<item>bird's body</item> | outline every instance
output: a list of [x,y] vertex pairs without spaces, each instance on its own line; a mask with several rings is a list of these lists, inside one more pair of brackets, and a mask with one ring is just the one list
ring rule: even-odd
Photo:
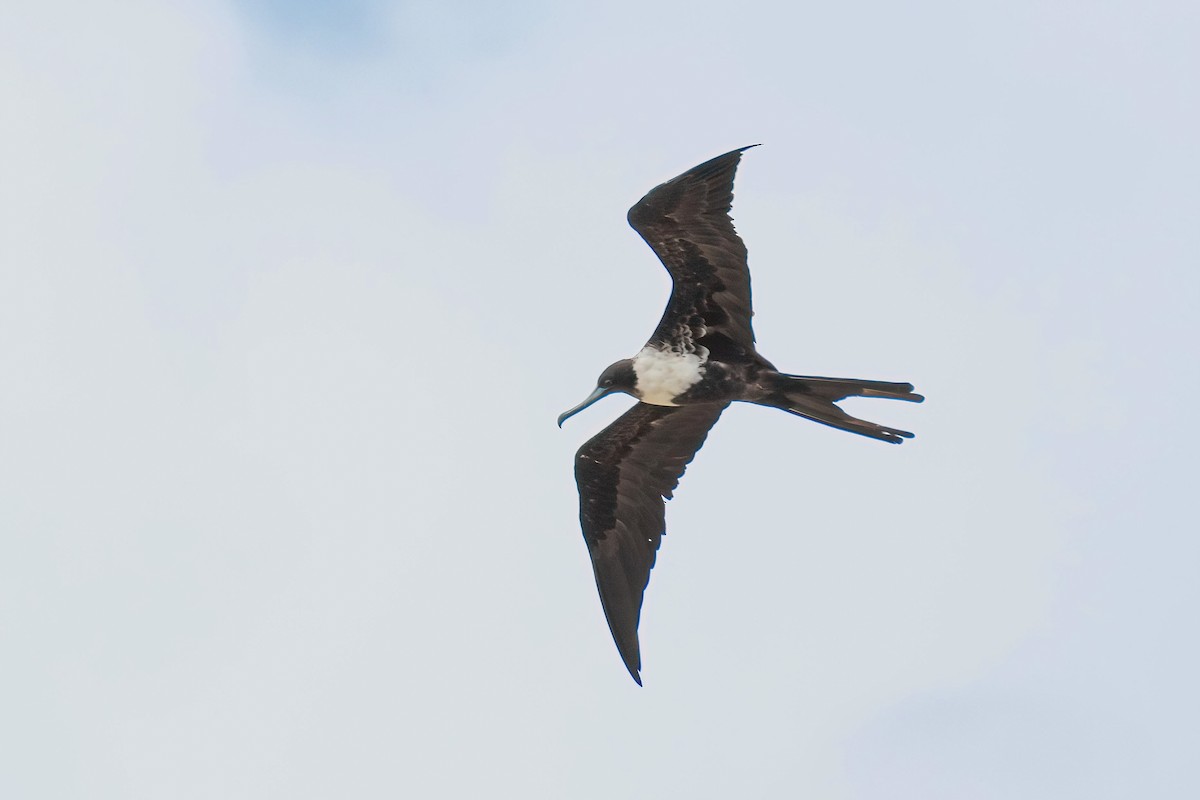
[[605,613],[616,644],[631,675],[640,684],[640,652],[637,634],[642,598],[665,526],[664,498],[670,497],[685,469],[728,404],[736,400],[774,407],[836,428],[897,444],[913,434],[851,417],[833,403],[850,396],[922,401],[910,384],[783,374],[756,351],[751,322],[750,282],[746,250],[729,217],[734,174],[745,147],[710,160],[653,189],[629,210],[628,221],[657,254],[673,278],[673,292],[657,329],[640,353],[610,365],[601,375],[595,390],[584,402],[560,416],[559,424],[607,394],[624,391],[641,401],[578,450],[575,475],[580,491],[580,519]]

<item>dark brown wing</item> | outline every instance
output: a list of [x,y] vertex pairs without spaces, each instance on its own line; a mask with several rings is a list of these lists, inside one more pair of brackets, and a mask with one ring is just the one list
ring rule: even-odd
[[576,456],[575,469],[580,498],[580,522],[591,557],[600,597],[614,640],[628,670],[639,686],[641,662],[637,632],[643,595],[665,527],[665,502],[727,404],[722,403],[667,407],[639,403],[582,446]]
[[650,343],[692,353],[696,344],[707,348],[712,359],[733,362],[755,360],[750,281],[746,246],[735,231],[730,216],[733,181],[742,152],[749,148],[742,148],[710,160],[653,189],[628,211],[628,221],[660,258],[673,280],[672,295]]

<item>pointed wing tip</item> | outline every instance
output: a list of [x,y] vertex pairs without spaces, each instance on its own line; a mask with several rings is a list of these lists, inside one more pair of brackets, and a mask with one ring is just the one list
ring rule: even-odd
[[761,146],[762,143],[756,143],[737,148],[714,158],[710,163],[719,161],[733,157],[740,159],[741,154],[750,149]]
[[[638,686],[642,686],[642,680],[640,675],[641,663],[640,644],[637,629],[638,622],[635,618],[631,636],[618,636],[618,631],[611,623],[610,617],[610,629],[620,657],[630,675]],[[609,610],[602,594],[601,600],[607,615]],[[640,599],[639,597],[638,610],[638,615],[640,618]]]
[[[641,664],[640,649],[635,628],[634,638],[631,646],[627,641],[623,646],[618,640],[617,645],[619,654],[630,675],[638,686],[642,686],[642,679],[640,675]],[[616,638],[614,630],[614,639]]]
[[635,682],[639,687],[643,686],[643,682],[638,669],[628,664],[626,664],[628,670],[631,676]]

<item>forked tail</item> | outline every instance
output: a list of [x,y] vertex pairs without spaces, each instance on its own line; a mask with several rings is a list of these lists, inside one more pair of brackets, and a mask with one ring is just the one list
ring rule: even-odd
[[914,393],[912,384],[854,379],[844,379],[778,374],[779,384],[772,393],[768,404],[799,416],[836,428],[891,443],[901,443],[903,439],[913,438],[913,433],[854,418],[837,406],[836,402],[849,397],[862,397],[892,399],[919,403],[925,399],[922,395]]

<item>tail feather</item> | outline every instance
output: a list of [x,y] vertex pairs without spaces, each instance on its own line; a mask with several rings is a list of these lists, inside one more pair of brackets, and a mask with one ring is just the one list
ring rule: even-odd
[[837,406],[836,402],[849,397],[865,397],[901,400],[909,402],[923,402],[924,396],[914,393],[912,384],[855,379],[842,379],[780,374],[781,383],[774,395],[772,405],[793,414],[839,429],[891,443],[900,443],[905,439],[914,437],[913,433],[881,425],[853,417]]

